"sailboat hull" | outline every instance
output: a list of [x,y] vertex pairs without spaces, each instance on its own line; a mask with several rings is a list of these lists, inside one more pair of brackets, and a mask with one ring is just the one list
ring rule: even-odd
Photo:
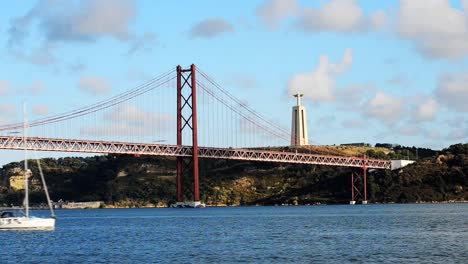
[[3,230],[55,230],[55,220],[56,219],[52,218],[20,217],[9,217],[5,218],[0,218],[0,231]]

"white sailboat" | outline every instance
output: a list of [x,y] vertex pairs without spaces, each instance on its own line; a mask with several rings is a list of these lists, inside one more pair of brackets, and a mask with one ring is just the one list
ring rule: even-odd
[[[38,167],[46,196],[47,200],[51,213],[51,217],[47,218],[43,218],[35,217],[30,216],[29,199],[29,187],[28,180],[30,175],[32,175],[31,171],[28,167],[27,151],[25,149],[24,172],[25,170],[24,181],[25,196],[24,201],[24,214],[20,216],[15,216],[14,212],[8,211],[0,212],[0,231],[3,230],[55,230],[55,215],[46,184],[39,161],[37,158]],[[23,131],[23,142],[25,146],[27,141],[26,132],[26,118],[24,118]],[[23,113],[25,117],[25,107],[23,104]]]

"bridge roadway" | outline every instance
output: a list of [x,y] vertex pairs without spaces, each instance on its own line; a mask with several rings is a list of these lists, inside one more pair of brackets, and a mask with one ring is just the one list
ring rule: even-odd
[[[23,137],[12,136],[0,136],[0,149],[69,152],[111,154],[153,155],[156,156],[179,156],[188,157],[192,156],[193,150],[192,146],[183,146],[159,144],[132,143],[124,142],[100,141],[46,138],[30,137],[24,142]],[[229,148],[219,148],[199,147],[199,158],[206,158],[240,160],[266,162],[285,163],[308,164],[334,166],[357,167],[361,168],[365,167],[371,169],[391,169],[391,160],[384,160],[368,159],[360,157],[334,156],[290,152]]]

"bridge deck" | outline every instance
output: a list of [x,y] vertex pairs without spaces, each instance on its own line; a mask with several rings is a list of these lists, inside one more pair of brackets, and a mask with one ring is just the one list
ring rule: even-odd
[[[193,151],[191,146],[183,146],[159,144],[152,144],[102,141],[79,140],[30,137],[24,142],[22,137],[12,136],[0,136],[0,149],[28,150],[66,152],[113,154],[151,155],[160,156],[183,156],[187,157],[191,156]],[[228,148],[219,148],[199,147],[199,158],[205,158],[243,160],[266,162],[308,164],[335,166],[356,167],[366,167],[372,169],[391,169],[391,161],[387,160],[365,159],[361,157],[332,156],[290,152]]]

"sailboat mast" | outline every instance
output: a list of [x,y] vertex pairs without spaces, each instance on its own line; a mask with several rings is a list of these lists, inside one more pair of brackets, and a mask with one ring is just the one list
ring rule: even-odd
[[24,167],[25,173],[24,178],[25,178],[24,182],[25,194],[24,202],[25,210],[25,216],[29,218],[29,188],[28,181],[29,171],[28,166],[27,153],[26,149],[27,145],[26,143],[27,137],[26,130],[27,132],[26,113],[26,104],[27,103],[23,102],[23,144],[25,149],[24,152]]
[[36,157],[37,164],[41,178],[41,179],[43,183],[43,188],[45,192],[47,200],[51,214],[51,217],[55,218],[55,214],[53,208],[52,201],[51,201],[47,186],[43,172],[39,159],[38,159],[36,155],[35,159]]

